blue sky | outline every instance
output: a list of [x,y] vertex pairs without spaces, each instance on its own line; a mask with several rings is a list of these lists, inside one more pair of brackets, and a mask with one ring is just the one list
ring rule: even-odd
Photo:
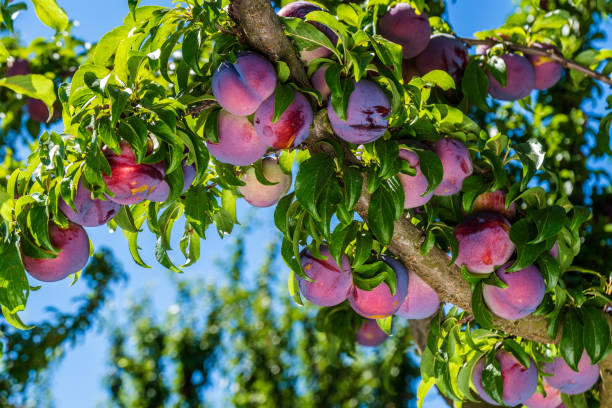
[[[105,399],[105,390],[101,382],[107,369],[106,352],[108,348],[106,338],[95,329],[85,336],[83,341],[67,352],[66,356],[57,366],[51,378],[52,388],[57,407],[65,408],[94,406]],[[143,233],[140,238],[143,258],[153,269],[142,269],[133,262],[121,233],[109,234],[105,227],[87,229],[95,248],[103,246],[110,247],[129,275],[129,282],[115,291],[115,298],[107,306],[106,317],[119,316],[131,297],[146,290],[154,296],[156,311],[164,314],[174,302],[174,292],[163,289],[171,285],[168,271],[156,264],[153,255],[154,240],[151,234]],[[58,0],[71,19],[79,22],[73,33],[87,41],[94,42],[111,29],[119,25],[128,11],[126,0]],[[511,0],[461,0],[454,3],[450,1],[448,17],[453,28],[460,36],[470,36],[476,31],[490,29],[501,25],[512,9]],[[64,311],[72,310],[74,306],[70,299],[87,292],[85,286],[78,283],[71,288],[66,280],[61,282],[43,285],[40,290],[31,294],[27,310],[21,315],[25,322],[34,322],[51,316],[44,308],[52,306]],[[253,210],[243,203],[239,203],[239,218],[244,220],[249,212],[253,211],[256,227],[247,240],[247,259],[251,259],[246,268],[257,268],[264,247],[276,233],[272,220],[273,209]],[[210,282],[222,279],[215,265],[215,254],[223,254],[223,249],[229,245],[228,239],[221,241],[215,231],[211,230],[206,241],[202,243],[202,259],[194,266],[185,270],[185,278],[199,276]],[[54,33],[39,22],[33,11],[29,10],[18,17],[16,26],[24,41],[29,41],[36,37],[50,38]],[[426,407],[447,406],[434,396]],[[149,1],[140,4],[172,5],[170,0]],[[174,231],[181,232],[182,226],[177,224]],[[600,46],[611,47],[610,40]],[[284,264],[282,273],[288,273]],[[179,242],[175,235],[173,243]],[[182,261],[179,254],[175,259]]]

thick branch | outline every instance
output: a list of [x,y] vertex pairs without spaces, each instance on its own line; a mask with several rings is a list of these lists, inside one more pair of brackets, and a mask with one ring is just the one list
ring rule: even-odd
[[493,46],[497,44],[504,44],[508,49],[522,52],[525,54],[540,56],[545,57],[557,62],[565,68],[575,70],[597,80],[612,86],[612,79],[609,77],[582,65],[572,60],[567,59],[555,52],[555,49],[545,49],[520,45],[507,41],[503,41],[495,39],[487,39],[483,40],[467,38],[458,38],[467,45],[484,45]]

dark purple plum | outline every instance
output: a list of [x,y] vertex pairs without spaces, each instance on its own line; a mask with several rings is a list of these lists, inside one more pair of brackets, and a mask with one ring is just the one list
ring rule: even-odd
[[320,254],[328,258],[324,260],[316,258],[308,251],[303,251],[300,258],[302,267],[306,275],[314,281],[310,282],[296,275],[296,277],[301,294],[309,301],[314,304],[321,306],[333,306],[343,302],[347,297],[352,285],[352,275],[349,260],[345,255],[341,260],[341,269],[333,259],[327,247],[320,247]]
[[407,294],[402,304],[396,314],[398,316],[409,319],[424,319],[430,317],[438,311],[440,304],[440,299],[436,292],[415,273],[410,269],[408,269],[408,285]]
[[583,393],[593,387],[596,383],[599,377],[599,364],[592,364],[590,358],[585,351],[582,355],[578,365],[578,373],[568,366],[563,358],[556,358],[553,362],[544,364],[541,370],[553,376],[544,377],[544,380],[551,386],[561,391],[562,393],[572,395]]
[[409,4],[405,3],[399,3],[391,8],[386,14],[381,17],[378,23],[379,33],[388,40],[401,45],[403,49],[403,55],[405,59],[413,58],[423,52],[426,48],[430,40],[431,30],[427,14],[424,12],[417,14],[416,10]]
[[316,70],[311,77],[311,81],[313,88],[317,90],[321,95],[324,101],[328,99],[331,91],[325,79],[325,72],[327,71],[328,65],[324,65]]
[[[535,83],[534,88],[540,90],[545,90],[555,85],[561,77],[563,72],[563,67],[557,62],[547,57],[535,55],[528,55],[527,58],[534,68],[535,78]],[[535,43],[531,46],[545,50],[557,50],[553,45],[541,43]]]
[[91,198],[91,192],[87,189],[79,182],[73,202],[76,210],[76,213],[62,198],[58,203],[59,208],[69,220],[81,226],[92,227],[105,224],[116,215],[121,208],[121,205],[108,199],[106,200]]
[[521,99],[529,95],[535,86],[535,74],[534,69],[530,62],[524,56],[512,53],[501,56],[506,64],[507,78],[506,86],[504,88],[488,71],[489,83],[489,94],[494,98],[506,101],[513,101]]
[[417,72],[422,76],[433,70],[442,70],[446,72],[458,83],[462,77],[468,62],[468,54],[467,49],[463,43],[455,37],[447,34],[437,34],[432,36],[426,49],[416,57],[414,62]]
[[7,65],[6,76],[8,77],[20,75],[28,75],[30,72],[30,67],[28,61],[20,58],[16,58],[8,62]]
[[372,319],[366,319],[362,324],[356,334],[356,339],[357,343],[363,346],[371,347],[375,347],[381,344],[389,337],[377,324],[376,320]]
[[442,162],[443,170],[443,177],[442,181],[434,190],[434,194],[440,196],[447,196],[455,194],[461,191],[464,180],[472,174],[473,168],[469,152],[466,148],[460,141],[450,138],[443,138],[433,144],[432,149],[438,156]]

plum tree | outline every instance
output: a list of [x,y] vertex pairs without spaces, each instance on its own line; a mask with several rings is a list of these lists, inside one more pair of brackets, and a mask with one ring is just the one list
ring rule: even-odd
[[543,364],[542,371],[552,375],[543,378],[549,385],[561,391],[562,393],[572,395],[582,393],[593,387],[599,378],[599,373],[600,369],[598,364],[592,364],[591,359],[584,351],[578,364],[578,372],[574,371],[562,358],[555,358],[552,362]]
[[273,65],[264,57],[258,54],[248,52],[238,56],[235,63],[225,62],[221,64],[212,79],[212,91],[217,101],[227,112],[239,116],[247,116],[253,114],[259,107],[274,91],[276,87],[277,76]]
[[430,35],[431,31],[428,16],[425,12],[417,13],[415,9],[408,3],[399,3],[391,8],[386,14],[382,16],[378,23],[379,31],[381,35],[390,41],[402,45],[404,59],[410,59],[420,54],[427,46],[430,40]]
[[266,100],[255,113],[254,120],[254,126],[257,134],[261,140],[268,146],[281,149],[293,147],[302,143],[310,133],[310,128],[313,122],[313,114],[311,106],[304,96],[300,92],[296,92],[292,102],[276,122],[273,120],[275,107],[275,96],[273,95]]
[[441,182],[434,190],[434,195],[445,196],[452,195],[457,193],[461,190],[464,180],[471,175],[473,170],[472,163],[469,153],[465,146],[460,142],[454,139],[448,138],[443,138],[433,144],[432,149],[438,156],[442,162],[443,170],[443,177]]
[[83,186],[82,182],[79,182],[74,198],[74,211],[62,198],[59,202],[59,208],[66,217],[71,221],[81,226],[92,227],[102,225],[106,223],[116,215],[121,208],[121,204],[114,202],[109,199],[103,200],[95,198],[91,198],[91,192]]
[[408,274],[404,266],[398,261],[389,257],[385,257],[384,262],[388,264],[393,270],[396,278],[396,291],[393,295],[388,285],[384,282],[382,282],[371,290],[365,290],[355,286],[351,290],[348,298],[351,306],[355,312],[364,317],[370,319],[376,319],[390,316],[397,312],[406,296],[408,285]]
[[329,102],[327,112],[332,127],[335,133],[341,138],[348,142],[356,144],[368,143],[377,139],[383,135],[387,129],[388,119],[390,112],[390,104],[389,100],[381,88],[374,83],[368,80],[362,80],[354,84],[354,89],[349,98],[347,111],[346,120],[342,120],[337,114],[332,105],[332,101]]
[[417,275],[410,269],[408,269],[408,285],[406,297],[395,315],[409,319],[424,319],[429,317],[438,311],[440,304],[440,300],[438,294]]
[[301,294],[309,301],[314,304],[321,306],[334,306],[346,300],[352,285],[352,274],[349,259],[344,255],[341,261],[341,267],[339,267],[333,259],[327,247],[320,247],[320,254],[327,259],[321,259],[315,258],[311,252],[306,250],[301,253],[300,261],[305,274],[314,281],[310,282],[300,276],[296,276]]
[[401,158],[409,163],[411,168],[415,169],[416,175],[413,176],[401,173],[397,175],[402,185],[404,193],[404,208],[409,209],[419,207],[427,203],[433,197],[433,192],[423,195],[427,191],[428,183],[420,168],[418,156],[416,153],[406,149],[400,149],[399,156]]
[[496,286],[485,284],[483,288],[483,293],[484,301],[492,312],[496,315],[509,320],[516,320],[526,316],[534,312],[543,300],[545,293],[545,282],[538,268],[532,265],[515,272],[506,272],[513,263],[507,263],[501,267],[495,272],[500,280],[506,284],[507,288],[500,288]]
[[428,45],[423,52],[416,56],[414,63],[416,70],[421,76],[433,70],[442,70],[448,73],[458,83],[462,77],[468,62],[468,54],[467,49],[463,43],[454,36],[446,34],[437,34],[431,37]]
[[454,234],[459,247],[456,263],[458,266],[465,265],[468,270],[473,273],[488,273],[492,272],[496,266],[501,266],[509,260],[515,249],[514,243],[510,240],[509,233],[511,225],[504,217],[494,213],[483,212],[468,217],[455,228]]
[[[527,57],[534,69],[535,79],[534,88],[540,90],[545,90],[555,85],[562,76],[563,70],[562,66],[557,62],[549,58],[538,55],[528,55]],[[545,50],[553,50],[557,53],[557,48],[550,44],[540,43],[535,43],[531,46]]]
[[53,282],[61,280],[71,274],[75,273],[84,268],[89,257],[89,239],[86,232],[81,226],[71,222],[68,223],[68,227],[64,229],[52,222],[48,225],[50,242],[58,251],[57,256],[53,258],[35,258],[22,254],[22,261],[26,271],[33,277],[41,281],[48,282]]
[[508,53],[501,57],[506,65],[507,81],[505,86],[501,85],[490,72],[488,73],[489,81],[489,94],[494,98],[507,101],[513,101],[521,99],[529,95],[535,86],[535,72],[533,67],[529,61],[523,56],[513,53]]
[[242,175],[241,180],[246,184],[238,188],[240,193],[247,202],[253,206],[258,207],[269,207],[277,203],[284,194],[288,191],[291,184],[291,175],[285,174],[275,158],[264,158],[262,165],[263,175],[267,181],[276,184],[270,185],[262,184],[257,178],[255,170],[252,166]]
[[[496,353],[495,358],[498,362],[500,366],[503,383],[503,394],[502,399],[505,405],[514,406],[521,404],[528,400],[536,390],[538,382],[538,373],[535,362],[530,358],[530,364],[528,368],[524,366],[511,354],[504,349]],[[495,401],[485,390],[483,386],[482,378],[485,367],[485,360],[483,356],[476,364],[472,376],[473,383],[480,397],[489,404],[498,405]]]
[[471,208],[475,212],[479,212],[484,211],[495,212],[505,216],[508,220],[514,218],[516,214],[516,206],[513,202],[506,211],[506,204],[505,206],[506,195],[504,191],[500,190],[497,190],[483,193],[476,197]]
[[377,324],[376,320],[371,319],[364,320],[356,334],[356,342],[362,346],[373,347],[379,346],[381,344],[389,337]]
[[562,403],[561,392],[551,386],[545,381],[543,381],[543,390],[547,396],[544,396],[544,394],[537,391],[527,400],[523,404],[528,408],[559,408]]
[[246,117],[236,116],[222,110],[218,117],[218,143],[207,141],[207,147],[210,154],[218,160],[222,162],[240,166],[250,165],[258,160],[266,153],[268,146],[258,137],[254,127]]

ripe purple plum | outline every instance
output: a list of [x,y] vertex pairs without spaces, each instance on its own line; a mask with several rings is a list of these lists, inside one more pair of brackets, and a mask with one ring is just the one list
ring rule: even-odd
[[496,273],[500,280],[507,284],[507,288],[501,288],[491,285],[485,284],[483,288],[483,295],[485,303],[494,314],[508,320],[516,320],[526,316],[534,312],[543,300],[545,293],[545,283],[541,273],[538,268],[532,265],[518,271],[511,273],[505,272],[513,263],[509,262],[498,269]]
[[490,72],[487,73],[489,80],[489,94],[494,98],[506,101],[513,101],[521,99],[529,95],[534,88],[535,84],[535,71],[529,60],[522,56],[514,53],[508,53],[501,57],[504,61],[506,65],[507,77],[507,82],[505,88],[494,78]]
[[81,226],[92,227],[105,224],[116,215],[121,208],[121,205],[110,200],[92,199],[90,191],[83,186],[82,182],[79,183],[73,200],[76,212],[61,198],[58,205],[64,215],[71,221]]
[[253,114],[259,107],[274,91],[276,87],[277,76],[274,66],[264,57],[258,54],[247,52],[238,56],[236,63],[225,62],[221,64],[212,77],[212,92],[219,105],[229,113],[239,116],[247,116]]
[[268,147],[258,136],[253,125],[246,117],[236,116],[224,111],[219,113],[218,122],[218,143],[206,142],[210,154],[218,160],[225,163],[240,166],[250,165],[260,159],[266,152]]
[[402,304],[396,314],[398,316],[409,319],[424,319],[429,317],[436,313],[440,305],[440,300],[438,294],[413,271],[409,268],[408,273],[408,285],[407,294]]
[[149,194],[153,193],[155,189],[160,183],[164,181],[165,173],[165,166],[159,164],[151,164],[137,163],[133,150],[127,142],[121,142],[121,154],[117,155],[109,149],[105,149],[104,153],[109,163],[111,170],[111,175],[103,174],[103,178],[108,188],[114,195],[109,198],[113,201],[120,204],[135,204],[149,198]]
[[443,178],[441,182],[434,190],[434,194],[440,196],[447,196],[455,194],[461,190],[464,180],[472,174],[473,168],[469,152],[463,144],[457,140],[449,138],[443,138],[433,144],[432,149],[438,156],[442,162],[443,170]]
[[262,165],[264,177],[269,181],[278,183],[273,185],[264,185],[258,181],[253,167],[250,168],[242,175],[241,180],[247,184],[239,187],[239,191],[247,202],[253,206],[258,207],[269,207],[277,203],[288,190],[291,184],[291,175],[285,174],[282,170],[276,159],[272,158],[265,158]]
[[405,197],[404,206],[407,209],[419,207],[427,203],[433,197],[433,192],[423,196],[428,187],[428,183],[420,168],[418,155],[410,150],[404,149],[400,149],[399,156],[410,164],[410,167],[416,170],[416,175],[414,176],[400,173],[398,176],[403,188]]
[[328,69],[328,65],[324,65],[316,70],[311,77],[311,81],[313,88],[317,90],[321,95],[324,101],[328,99],[331,91],[325,79],[325,73]]
[[84,268],[87,263],[89,256],[89,239],[83,227],[70,221],[68,228],[62,229],[53,222],[49,222],[49,235],[51,244],[60,251],[55,258],[44,259],[34,258],[22,254],[22,261],[27,272],[33,277],[41,281],[48,282],[53,282],[61,280],[71,274],[75,273]]
[[[534,68],[535,76],[535,83],[534,88],[540,90],[545,90],[555,85],[559,80],[563,72],[563,69],[561,65],[550,58],[544,56],[532,55],[528,55],[527,58]],[[545,50],[556,50],[556,47],[550,44],[540,43],[535,43],[531,46]]]
[[378,326],[376,320],[372,319],[366,319],[362,324],[356,334],[356,339],[357,343],[363,346],[374,347],[378,346],[384,342],[389,336]]
[[384,257],[384,261],[394,270],[396,277],[396,293],[392,295],[390,289],[384,281],[370,291],[364,290],[354,286],[349,293],[349,302],[354,311],[360,315],[369,319],[383,318],[395,314],[400,307],[406,296],[408,285],[408,275],[404,266],[398,261],[389,257]]
[[314,304],[321,306],[333,306],[342,303],[347,297],[352,285],[352,277],[351,268],[348,257],[343,256],[341,260],[341,267],[339,267],[332,257],[327,247],[320,247],[320,254],[328,259],[322,260],[314,257],[310,251],[303,251],[300,258],[302,267],[306,275],[314,280],[310,282],[296,275],[301,294],[309,301]]
[[430,41],[431,28],[429,23],[428,16],[424,11],[417,15],[416,10],[406,3],[399,3],[393,7],[384,15],[380,19],[378,24],[379,32],[384,38],[395,43],[402,45],[403,51],[403,57],[407,59],[415,57],[424,51]]
[[[502,399],[505,405],[514,406],[521,404],[529,399],[537,389],[538,379],[538,372],[535,362],[530,358],[530,364],[529,368],[524,367],[513,355],[501,349],[495,356],[500,365],[503,384],[503,392]],[[480,397],[489,404],[498,405],[486,392],[482,384],[482,376],[485,365],[485,359],[481,358],[476,364],[472,376],[473,383]]]
[[426,49],[415,58],[415,66],[417,71],[421,76],[433,70],[442,70],[446,72],[458,83],[462,77],[468,62],[468,51],[464,44],[454,36],[446,34],[437,34],[432,36]]
[[511,225],[503,216],[493,213],[483,212],[472,215],[456,226],[454,235],[458,242],[459,249],[456,261],[457,266],[465,265],[470,272],[484,274],[492,272],[496,266],[501,266],[509,260],[515,249],[514,245],[509,236]]
[[[147,194],[147,199],[153,202],[164,202],[167,200],[170,193],[170,187],[167,182],[163,179],[157,186],[153,187],[148,195]],[[185,193],[191,186],[196,176],[196,170],[195,165],[187,165],[183,164],[183,169],[184,185],[183,189],[181,193]],[[165,172],[165,166],[164,169]]]
[[562,405],[561,392],[554,388],[549,385],[544,380],[543,386],[546,396],[545,396],[537,391],[526,401],[525,400],[524,405],[528,408],[558,408],[561,403]]
[[[279,10],[278,15],[284,17],[291,17],[305,19],[306,15],[314,11],[323,11],[323,9],[312,3],[305,1],[296,1],[286,5]],[[305,49],[301,50],[300,55],[303,62],[307,65],[312,61],[318,58],[323,58],[331,55],[331,50],[324,47],[318,47],[311,50]],[[326,26],[317,22],[309,21],[310,25],[311,24],[328,37],[331,42],[335,45],[338,39],[337,35],[332,30]]]
[[542,370],[547,373],[553,375],[548,377],[544,377],[544,380],[551,386],[561,391],[562,393],[571,395],[583,393],[594,386],[599,377],[599,364],[592,364],[590,358],[585,351],[582,355],[578,365],[578,373],[568,366],[563,358],[556,358],[553,362],[544,364]]
[[347,113],[347,120],[341,120],[332,107],[331,98],[328,104],[328,116],[334,131],[338,136],[348,142],[356,144],[363,144],[371,142],[377,139],[383,135],[387,129],[388,120],[390,112],[390,104],[389,100],[381,88],[374,83],[368,80],[362,80],[355,83],[355,87],[349,98]]
[[21,75],[27,75],[30,73],[30,69],[28,61],[20,58],[17,58],[10,61],[7,64],[6,77]]
[[254,118],[254,126],[257,134],[263,143],[268,146],[279,149],[284,149],[296,146],[302,143],[310,133],[310,127],[313,122],[313,114],[311,106],[305,97],[300,92],[295,92],[295,96],[292,102],[276,122],[273,122],[273,118],[275,106],[274,95],[270,96],[261,106],[256,112]]
[[50,120],[48,119],[49,114],[49,110],[45,104],[42,100],[30,98],[26,103],[26,108],[30,119],[36,122],[43,123],[47,123],[47,121],[50,123],[57,121],[61,117],[60,106],[56,101],[53,105],[53,114]]
[[481,193],[475,200],[473,204],[472,211],[475,212],[486,211],[495,212],[505,216],[506,218],[511,219],[516,215],[516,206],[513,202],[506,211],[505,204],[506,194],[501,190],[494,190],[496,191]]

